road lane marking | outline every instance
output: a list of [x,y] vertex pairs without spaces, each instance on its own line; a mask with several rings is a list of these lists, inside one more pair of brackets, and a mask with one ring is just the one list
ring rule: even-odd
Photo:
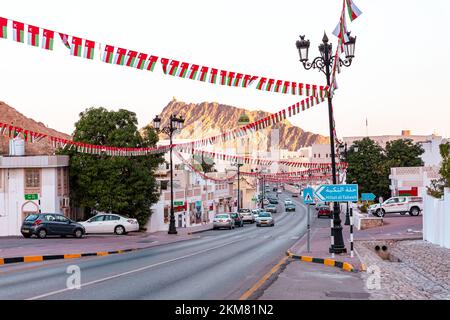
[[[89,282],[80,285],[80,288],[107,281],[124,276],[142,271],[162,265],[194,256],[226,246],[237,242],[242,240],[242,238],[218,246],[199,251],[186,255],[176,258],[167,260],[143,267],[132,270],[111,276]],[[50,292],[29,298],[24,300],[36,300],[73,290],[73,289],[66,288]]]
[[239,299],[240,300],[246,300],[264,284],[274,273],[278,271],[278,270],[286,261],[289,257],[290,256],[286,256],[283,258],[265,275],[254,285],[242,295]]

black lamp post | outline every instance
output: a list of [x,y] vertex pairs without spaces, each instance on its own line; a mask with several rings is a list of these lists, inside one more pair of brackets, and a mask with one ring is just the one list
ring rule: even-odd
[[234,164],[232,165],[237,167],[237,179],[238,183],[237,188],[237,212],[239,212],[240,208],[240,167],[244,165],[241,163],[235,162],[237,163],[232,163]]
[[[299,52],[300,60],[306,70],[317,69],[325,74],[328,87],[331,87],[331,70],[335,58],[332,54],[332,46],[325,32],[322,41],[319,47],[320,56],[315,58],[312,62],[308,62],[308,53],[310,45],[310,40],[304,40],[305,36],[300,36],[300,40],[296,40],[296,46]],[[338,254],[347,252],[343,241],[341,221],[340,218],[340,208],[338,203],[334,201],[333,212],[333,224],[332,233],[334,237],[334,244],[329,248],[330,253],[334,253]],[[330,142],[332,162],[332,170],[333,184],[337,184],[336,171],[335,146],[332,101],[332,96],[328,94],[328,109],[330,137]],[[350,66],[354,57],[356,37],[351,37],[349,32],[347,33],[348,41],[346,41],[344,45],[346,58],[345,60],[339,59],[339,66]]]
[[174,206],[173,183],[173,171],[172,150],[173,148],[172,137],[175,132],[182,129],[184,123],[184,119],[175,115],[171,115],[169,118],[169,124],[165,127],[161,128],[161,118],[157,115],[153,120],[153,126],[156,131],[164,133],[168,135],[170,140],[170,174],[171,199],[170,214],[170,222],[169,227],[168,234],[177,234],[175,223]]

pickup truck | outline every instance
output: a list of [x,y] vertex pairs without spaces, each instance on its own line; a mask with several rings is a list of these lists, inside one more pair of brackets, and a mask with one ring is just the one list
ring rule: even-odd
[[423,209],[423,201],[421,197],[407,196],[399,196],[388,199],[380,204],[380,203],[372,205],[368,208],[368,213],[376,216],[383,217],[387,213],[399,213],[402,215],[408,213],[412,216],[418,216]]

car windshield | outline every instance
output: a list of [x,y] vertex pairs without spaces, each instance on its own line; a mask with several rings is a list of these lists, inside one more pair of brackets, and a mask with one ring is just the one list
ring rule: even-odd
[[271,214],[269,213],[263,213],[259,214],[259,217],[271,217]]
[[221,219],[225,219],[229,217],[227,214],[222,214],[224,215],[216,215],[215,218]]
[[36,214],[32,214],[28,216],[27,216],[25,220],[26,221],[35,221],[38,217],[38,215]]

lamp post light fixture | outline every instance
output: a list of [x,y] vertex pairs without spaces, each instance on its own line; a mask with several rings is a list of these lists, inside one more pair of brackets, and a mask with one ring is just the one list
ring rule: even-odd
[[170,143],[169,147],[170,153],[170,189],[171,195],[170,216],[170,220],[168,234],[177,234],[176,226],[175,225],[174,204],[173,181],[173,165],[172,154],[173,144],[172,140],[173,134],[177,131],[183,129],[184,119],[175,115],[171,115],[169,118],[169,124],[165,127],[161,128],[161,118],[157,115],[153,120],[153,126],[157,133],[164,133],[169,136]]
[[243,164],[238,162],[234,163],[232,165],[237,167],[237,179],[238,183],[237,188],[237,212],[239,212],[240,208],[240,167],[244,165]]
[[[325,74],[328,87],[331,87],[331,71],[335,58],[332,54],[332,45],[330,42],[325,32],[319,48],[320,56],[314,58],[312,62],[309,62],[309,53],[310,41],[305,39],[304,35],[300,36],[300,40],[296,40],[296,46],[298,50],[300,58],[300,60],[305,70],[316,69]],[[338,254],[347,252],[344,243],[342,233],[342,229],[340,217],[340,207],[338,203],[334,201],[333,210],[333,222],[332,233],[334,237],[334,244],[330,247],[329,252]],[[328,94],[328,114],[330,137],[330,142],[332,166],[332,172],[333,184],[337,184],[336,169],[335,141],[333,119],[332,96]],[[347,40],[344,44],[344,49],[346,57],[343,61],[340,57],[337,62],[341,68],[343,66],[349,67],[351,65],[355,50],[356,37],[351,37],[349,31],[347,34]]]

